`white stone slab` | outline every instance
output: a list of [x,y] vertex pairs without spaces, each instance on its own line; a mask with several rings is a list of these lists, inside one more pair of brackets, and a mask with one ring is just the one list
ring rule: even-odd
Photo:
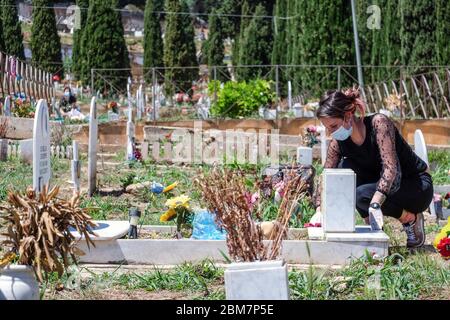
[[384,242],[389,241],[388,235],[382,231],[372,231],[371,226],[355,226],[355,232],[351,233],[341,233],[343,232],[335,233],[326,233],[325,237],[327,241],[353,241],[380,242]]
[[31,165],[33,162],[33,139],[25,139],[19,141],[20,149],[20,160]]
[[[421,130],[417,129],[414,134],[414,142],[415,152],[429,167],[429,162],[428,157],[427,148],[423,134]],[[430,211],[430,213],[435,217],[437,216],[436,211],[434,206],[434,202],[432,199],[430,206],[429,205]]]
[[98,122],[96,104],[96,98],[92,96],[90,108],[89,133],[88,158],[88,195],[92,196],[96,190],[97,185],[96,175],[97,177],[97,154],[98,132]]
[[33,189],[38,192],[40,192],[44,185],[49,185],[51,174],[50,144],[50,132],[48,112],[48,107],[46,102],[44,99],[40,99],[37,104],[36,112],[34,120],[33,133]]
[[[130,225],[128,221],[109,221],[104,220],[100,221],[94,221],[99,225],[92,229],[98,236],[91,235],[91,237],[94,242],[99,241],[109,241],[122,238],[124,236],[128,233],[129,227]],[[71,232],[77,240],[84,240],[84,235],[81,237],[79,233],[75,229],[71,229]]]
[[424,137],[422,131],[419,129],[417,129],[414,134],[414,142],[415,152],[428,166],[429,164],[427,150],[427,149]]
[[322,227],[309,227],[308,229],[307,227],[308,233],[308,239],[313,240],[323,240],[325,236],[324,231]]
[[355,232],[356,181],[356,174],[350,169],[325,169],[322,174],[322,190],[321,194],[322,198],[321,205],[321,209],[323,216],[323,227],[325,233],[332,232]]
[[[88,249],[85,241],[81,241],[77,246],[87,254],[79,258],[81,263],[121,263],[125,262],[129,264],[170,265],[177,265],[185,262],[198,263],[205,259],[210,259],[216,262],[225,263],[225,259],[221,253],[222,252],[229,256],[226,240],[199,240],[183,239],[179,240],[169,239],[119,239],[107,241],[98,241],[95,248]],[[364,257],[367,251],[376,254],[381,257],[387,257],[389,241],[330,241],[308,240],[287,240],[283,242],[282,257],[287,263],[294,264],[337,265],[347,265],[354,259]]]
[[312,165],[313,159],[313,152],[312,148],[301,146],[297,148],[297,163],[303,165]]
[[289,300],[289,288],[287,264],[285,264],[281,261],[276,265],[271,261],[261,262],[246,263],[240,266],[236,264],[229,265],[224,273],[226,296],[227,300]]

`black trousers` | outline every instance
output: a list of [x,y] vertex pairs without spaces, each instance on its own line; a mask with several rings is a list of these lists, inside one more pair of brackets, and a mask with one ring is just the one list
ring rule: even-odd
[[[402,179],[400,187],[396,192],[387,197],[381,208],[383,215],[399,218],[402,214],[403,210],[416,214],[425,211],[429,206],[432,200],[434,192],[433,187],[432,178],[426,171],[415,176]],[[352,168],[349,162],[344,160],[338,167],[352,169],[357,174],[356,203],[356,208],[361,217],[365,218],[368,217],[368,211],[371,199],[376,191],[376,185],[377,181],[365,181],[358,176],[358,168]]]

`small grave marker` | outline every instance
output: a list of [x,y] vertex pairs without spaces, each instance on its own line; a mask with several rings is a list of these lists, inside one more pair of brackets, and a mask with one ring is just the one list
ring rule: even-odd
[[34,120],[33,135],[33,189],[37,192],[41,192],[44,185],[48,185],[50,180],[51,174],[50,151],[50,132],[48,110],[47,102],[43,99],[39,99]]
[[96,190],[96,185],[97,163],[97,154],[98,132],[98,123],[96,105],[96,98],[92,96],[90,109],[89,132],[88,159],[88,195],[92,196]]

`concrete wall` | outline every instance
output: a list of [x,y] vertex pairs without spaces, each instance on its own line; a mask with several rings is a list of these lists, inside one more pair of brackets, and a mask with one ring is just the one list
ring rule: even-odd
[[[9,127],[6,138],[11,139],[17,140],[30,139],[33,137],[33,132],[34,118],[25,118],[7,117],[9,121],[8,120]],[[58,122],[54,121],[50,121],[50,128],[56,127],[60,127],[62,125]],[[0,115],[0,119],[3,119],[4,117]]]
[[[203,129],[217,129],[221,130],[234,129],[280,129],[279,134],[290,135],[299,135],[309,125],[319,125],[320,123],[317,119],[309,118],[303,118],[299,119],[281,119],[277,120],[249,119],[214,120],[198,121],[201,125]],[[427,145],[450,145],[450,119],[438,119],[434,120],[410,120],[404,121],[401,131],[408,143],[413,144],[414,131],[417,129],[422,129]],[[126,121],[119,121],[119,122],[99,124],[99,139],[101,144],[126,145]],[[27,139],[32,137],[33,119],[21,118],[10,118],[13,129],[8,134],[8,138],[13,139]],[[69,126],[74,129],[73,138],[77,140],[81,143],[87,144],[89,132],[88,124]],[[183,120],[185,121],[149,122],[146,124],[155,126],[194,128],[194,120]],[[144,135],[144,124],[140,123],[136,125],[136,141],[143,141]],[[51,125],[59,125],[59,123],[51,121]],[[402,124],[397,123],[397,127],[400,128]]]

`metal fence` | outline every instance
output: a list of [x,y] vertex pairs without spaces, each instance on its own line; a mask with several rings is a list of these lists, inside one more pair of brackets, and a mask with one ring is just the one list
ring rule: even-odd
[[[131,88],[134,92],[141,83],[144,87],[147,97],[146,103],[149,110],[155,107],[162,95],[167,105],[171,106],[175,105],[177,93],[187,94],[192,105],[198,108],[198,98],[207,95],[209,83],[214,80],[224,82],[255,78],[270,80],[276,97],[275,105],[281,106],[283,110],[292,110],[292,105],[298,102],[303,105],[311,101],[318,101],[321,95],[328,90],[339,89],[358,84],[357,75],[357,67],[353,65],[275,65],[257,66],[210,66],[142,69],[140,75],[131,78]],[[397,105],[392,112],[403,118],[421,118],[425,119],[450,117],[450,66],[362,66],[365,82],[362,88],[362,94],[369,112],[378,112],[383,109],[393,109],[390,99],[394,95],[399,97]],[[102,78],[105,83],[110,79],[123,76],[130,73],[132,69],[92,69],[92,84],[98,78]],[[190,79],[191,86],[186,90],[186,79],[180,80],[168,77],[169,71],[177,70],[183,72],[190,72],[194,69],[198,69]],[[127,96],[123,88],[118,88],[111,84],[110,89],[113,94],[119,96]],[[211,104],[215,102],[219,88],[215,87],[209,96]],[[167,86],[172,88],[173,95],[167,95]]]

